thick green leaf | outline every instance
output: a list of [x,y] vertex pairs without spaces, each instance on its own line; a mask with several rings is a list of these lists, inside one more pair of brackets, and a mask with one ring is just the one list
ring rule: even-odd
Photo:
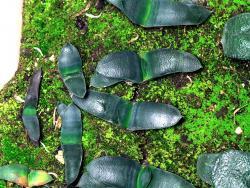
[[244,13],[236,16],[230,19],[226,24],[223,33],[222,42],[223,48],[225,55],[229,57],[234,58],[245,60],[250,60],[250,13]]
[[102,93],[94,91],[89,91],[84,98],[79,98],[75,96],[71,96],[75,104],[85,111],[93,115],[112,123],[120,125],[122,127],[132,131],[138,130],[159,129],[169,127],[177,124],[182,117],[179,111],[174,107],[170,105],[160,103],[146,102],[137,102],[133,103],[129,101],[125,101],[117,96],[105,93]]
[[86,92],[86,88],[85,79],[82,70],[82,63],[80,55],[77,49],[71,44],[66,44],[62,49],[61,54],[59,58],[58,68],[61,76],[69,92],[79,97],[83,98]]
[[28,175],[30,171],[26,166],[21,165],[17,165],[13,164],[14,165],[8,165],[0,167],[0,179],[2,179],[8,181],[13,182],[21,186],[26,187],[28,186]]
[[82,126],[81,113],[79,109],[74,105],[72,104],[68,106],[64,104],[60,104],[58,107],[58,112],[62,119],[61,138],[61,142],[63,150],[64,157],[65,163],[65,178],[68,185],[72,184],[76,179],[78,177],[80,168],[81,166],[83,154],[82,147]]
[[98,88],[106,87],[117,83],[123,81],[130,81],[134,83],[138,83],[162,76],[179,72],[192,72],[198,70],[202,67],[198,59],[194,56],[192,54],[171,49],[160,49],[148,52],[139,55],[134,52],[128,51],[116,52],[108,55],[103,58],[98,64],[95,73],[91,79],[91,85]]
[[152,169],[152,179],[150,183],[147,187],[148,188],[194,188],[194,186],[190,183],[185,180],[186,179],[181,178],[181,177],[169,172],[163,171],[163,170],[151,167]]
[[111,157],[105,156],[107,157],[102,157],[92,161],[91,163],[87,165],[87,171],[82,177],[79,184],[79,187],[84,187],[85,184],[87,188],[93,186],[93,188],[109,187],[120,188],[194,188],[192,184],[188,183],[187,181],[180,177],[174,174],[149,166],[142,166],[138,163],[132,160],[121,157]]
[[233,150],[222,153],[216,154],[204,154],[199,157],[197,165],[197,170],[198,174],[201,178],[203,180],[217,188],[249,188],[250,184],[250,153],[240,151]]
[[144,27],[158,27],[167,26],[188,25],[197,25],[202,23],[210,16],[211,12],[205,8],[194,3],[190,0],[189,1],[173,0],[106,0],[118,8],[134,23],[140,25]]
[[27,130],[29,137],[31,140],[35,145],[39,145],[40,133],[40,128],[36,110],[37,110],[37,107],[39,95],[39,91],[41,79],[42,71],[40,68],[39,70],[35,71],[30,83],[25,101],[24,107],[22,115],[22,119],[26,130]]
[[100,182],[99,182],[89,175],[89,173],[84,173],[81,177],[80,181],[78,182],[77,187],[82,188],[116,188],[114,187],[108,186]]
[[[151,179],[151,171],[147,169],[148,170],[144,170],[144,169],[141,165],[136,162],[135,161],[120,157],[101,157],[91,162],[86,168],[89,175],[99,182],[112,187],[136,188],[138,184],[142,185],[141,188],[146,188],[149,183]],[[143,180],[145,182],[140,182],[138,183],[138,178],[140,179],[139,180]]]

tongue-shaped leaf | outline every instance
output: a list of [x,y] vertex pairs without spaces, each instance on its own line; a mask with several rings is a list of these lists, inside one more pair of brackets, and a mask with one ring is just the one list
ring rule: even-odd
[[36,71],[35,72],[31,80],[30,84],[25,101],[24,107],[22,115],[22,118],[25,128],[26,129],[31,140],[35,145],[39,145],[40,133],[40,128],[36,110],[37,108],[39,94],[39,90],[41,78],[42,70],[40,69]]
[[61,54],[59,58],[58,68],[61,76],[69,92],[79,97],[83,98],[86,92],[86,88],[85,79],[82,70],[82,63],[80,55],[78,51],[74,46],[70,44],[66,44],[62,49]]
[[122,81],[130,81],[134,83],[140,83],[144,81],[159,77],[166,75],[175,73],[180,72],[192,72],[198,70],[202,67],[198,59],[194,56],[192,54],[171,49],[160,49],[144,53],[139,55],[134,52],[127,51],[117,52],[108,55],[103,58],[98,64],[95,73],[91,79],[91,85],[98,88],[106,87]]
[[91,162],[87,167],[87,171],[90,177],[92,177],[99,182],[100,182],[108,186],[115,187],[124,187],[136,188],[137,186],[142,188],[146,188],[149,183],[151,179],[151,173],[150,169],[142,167],[139,163],[135,162],[135,161],[120,157],[101,157]]
[[201,179],[214,186],[220,188],[248,188],[250,184],[250,152],[246,152],[231,150],[226,152],[217,154],[205,154],[200,156],[197,164],[198,174],[201,178]]
[[8,165],[0,167],[0,179],[2,179],[8,181],[13,182],[19,185],[24,187],[28,187],[28,175],[30,171],[26,166],[20,165]]
[[222,42],[223,48],[225,55],[229,57],[234,58],[245,60],[250,60],[250,13],[244,13],[236,16],[230,19],[226,24],[223,33]]
[[61,138],[61,142],[63,150],[64,157],[65,163],[65,175],[66,181],[68,185],[72,184],[76,179],[78,177],[80,168],[81,166],[83,153],[82,148],[82,126],[81,113],[79,109],[74,105],[72,104],[68,106],[64,104],[60,104],[58,107],[58,112],[62,119]]
[[117,96],[105,93],[102,93],[94,91],[89,91],[84,98],[79,98],[75,96],[71,96],[75,104],[85,111],[93,115],[112,123],[117,124],[132,131],[139,130],[160,129],[172,126],[178,123],[182,117],[179,111],[174,107],[170,105],[160,103],[146,102],[139,102],[133,103],[129,101],[125,101]]
[[40,170],[31,170],[31,171],[28,176],[28,181],[29,187],[40,186],[44,185],[52,181],[53,181],[53,179],[47,172]]
[[194,3],[190,0],[160,0],[106,0],[118,8],[134,23],[140,25],[144,27],[158,27],[167,26],[188,25],[197,25],[202,23],[210,16],[211,12],[205,8]]

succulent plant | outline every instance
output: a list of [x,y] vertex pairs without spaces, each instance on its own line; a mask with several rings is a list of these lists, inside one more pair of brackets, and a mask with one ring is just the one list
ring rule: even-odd
[[169,74],[180,72],[192,72],[198,70],[202,67],[198,59],[194,56],[192,54],[171,49],[158,49],[150,52],[142,53],[139,56],[137,53],[129,51],[124,51],[112,53],[104,57],[98,64],[95,73],[91,79],[91,84],[89,85],[99,88],[105,87],[124,81],[129,81],[135,83],[140,83],[144,81],[163,76]]
[[22,119],[26,130],[30,139],[36,146],[39,145],[40,134],[40,130],[39,121],[37,115],[37,108],[39,95],[39,91],[42,73],[42,70],[40,69],[36,71],[35,72],[30,83],[25,101],[23,110],[22,115]]
[[87,112],[93,115],[112,123],[120,125],[123,128],[133,131],[138,130],[159,129],[169,127],[175,125],[182,117],[178,109],[170,105],[160,103],[146,102],[137,102],[133,103],[129,101],[124,100],[119,97],[115,95],[93,91],[89,90],[84,99],[74,96],[72,96],[73,101],[78,107]]
[[235,150],[231,150],[222,153],[214,154],[204,154],[199,156],[197,164],[197,172],[201,179],[207,183],[217,188],[250,188],[250,152],[244,152]]
[[134,23],[140,25],[144,27],[159,27],[166,26],[189,25],[198,25],[202,23],[211,15],[210,11],[203,7],[198,5],[191,0],[184,0],[180,1],[172,0],[130,0],[106,0],[118,8]]
[[60,57],[59,56],[58,68],[63,81],[70,93],[71,93],[79,97],[83,98],[86,92],[86,87],[85,80],[82,69],[82,61],[79,53],[77,49],[71,44],[66,44],[62,49]]
[[23,165],[15,164],[10,164],[12,165],[8,165],[0,167],[0,179],[13,182],[23,187],[32,187],[44,185],[54,180],[53,179],[47,172],[40,170],[31,170],[27,167]]
[[121,157],[107,157],[102,157],[92,161],[92,162],[86,166],[87,171],[82,176],[77,186],[81,188],[86,188],[84,187],[93,188],[126,188],[187,188],[194,188],[192,184],[188,183],[187,181],[180,177],[172,173],[163,171],[163,170],[150,166],[143,166],[136,162],[132,160]]
[[222,39],[222,42],[224,53],[227,56],[233,58],[245,60],[250,60],[250,13],[244,13],[236,16],[230,19],[226,24],[224,28]]
[[73,104],[71,104],[67,106],[65,104],[61,104],[59,105],[58,106],[58,112],[61,118],[62,118],[61,137],[61,141],[63,152],[65,164],[65,176],[66,182],[69,186],[70,185],[75,182],[79,174],[83,156],[82,145],[82,126],[81,113],[79,109]]

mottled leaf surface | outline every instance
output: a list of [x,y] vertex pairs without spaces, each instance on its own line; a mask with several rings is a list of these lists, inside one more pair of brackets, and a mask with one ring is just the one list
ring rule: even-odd
[[148,52],[139,54],[139,55],[134,52],[128,51],[124,51],[112,53],[104,57],[98,64],[95,73],[91,79],[91,85],[98,88],[106,87],[117,83],[123,81],[129,81],[134,83],[138,83],[166,75],[175,73],[180,72],[193,72],[198,70],[202,67],[198,59],[194,56],[192,54],[171,49],[160,49]]
[[217,188],[249,188],[250,184],[250,152],[246,152],[231,150],[226,152],[217,154],[204,154],[199,157],[197,164],[197,170],[198,174],[201,178],[203,180]]
[[35,72],[30,83],[25,101],[24,107],[23,109],[22,118],[25,128],[26,129],[29,136],[29,137],[34,144],[37,145],[39,144],[40,134],[40,130],[39,121],[37,115],[37,108],[39,95],[39,91],[42,73],[42,70],[40,69],[36,71]]
[[53,179],[47,172],[40,170],[31,170],[31,171],[28,176],[28,181],[29,187],[40,186],[44,185],[52,181],[53,181]]
[[211,12],[204,7],[198,5],[191,0],[187,1],[187,0],[184,1],[172,0],[117,0],[106,0],[118,8],[134,23],[140,25],[144,27],[158,27],[167,26],[190,25],[198,25],[202,23],[210,16]]
[[226,24],[223,33],[222,42],[223,48],[225,55],[229,57],[234,58],[245,60],[250,60],[250,13],[244,13],[236,16],[230,19]]
[[59,58],[58,67],[60,74],[69,92],[77,96],[83,98],[86,92],[86,87],[85,80],[82,69],[82,61],[79,53],[77,49],[71,44],[66,44],[62,49],[61,54]]
[[89,91],[83,99],[72,95],[73,102],[83,110],[91,114],[109,122],[120,125],[122,127],[132,131],[139,130],[159,129],[169,127],[177,124],[182,117],[178,109],[172,106],[167,104],[148,102],[137,102],[133,103],[129,101],[126,101],[117,96],[105,93],[102,93],[94,91]]
[[66,183],[69,185],[73,183],[79,175],[79,171],[81,166],[83,154],[82,147],[82,126],[81,113],[79,109],[73,104],[69,104],[71,105],[67,106],[64,104],[60,104],[58,107],[58,112],[62,119],[61,137],[61,141],[65,163],[65,175]]

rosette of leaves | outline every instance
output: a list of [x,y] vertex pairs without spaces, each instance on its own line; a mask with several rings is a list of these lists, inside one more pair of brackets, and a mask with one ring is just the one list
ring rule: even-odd
[[196,71],[202,68],[199,60],[194,56],[192,54],[171,49],[159,49],[152,51],[148,52],[139,54],[129,51],[124,51],[112,53],[104,57],[98,64],[94,74],[91,79],[91,84],[89,85],[99,88],[110,86],[119,82],[128,81],[134,83],[139,83],[159,77],[166,75],[175,73],[180,72],[191,72]]
[[58,106],[58,112],[62,120],[61,135],[61,141],[63,152],[64,159],[65,163],[65,175],[66,183],[69,185],[73,184],[77,178],[78,177],[82,161],[83,156],[82,143],[82,126],[81,113],[79,109],[73,104],[71,104],[67,106],[65,104],[61,104],[59,105]]
[[250,60],[250,13],[244,13],[236,16],[230,19],[229,20],[226,24],[224,28],[222,39],[222,43],[224,52],[225,55],[229,57],[244,60]]
[[86,85],[85,80],[82,69],[82,61],[79,53],[77,49],[71,44],[66,44],[62,49],[61,54],[59,58],[58,66],[59,72],[63,81],[70,93],[71,93],[79,97],[83,98],[86,92]]
[[191,0],[106,0],[115,6],[119,9],[134,23],[140,25],[144,27],[157,27],[168,26],[189,25],[198,25],[204,22],[212,13],[204,7],[197,4]]
[[250,152],[244,152],[235,150],[231,150],[223,153],[211,154],[203,154],[198,158],[197,167],[197,172],[201,179],[207,183],[217,188],[250,188]]
[[164,171],[160,169],[150,166],[143,166],[136,162],[132,160],[121,157],[102,157],[92,161],[86,168],[87,172],[84,173],[79,182],[77,186],[81,188],[86,188],[84,187],[93,188],[139,188],[194,188],[193,185],[188,182],[182,178],[172,173]]
[[32,143],[36,145],[36,146],[39,145],[40,133],[40,128],[39,121],[37,115],[37,108],[39,96],[39,91],[42,73],[42,70],[40,69],[36,71],[31,79],[27,94],[25,101],[23,110],[22,114],[22,118],[24,125],[25,128]]
[[178,123],[182,116],[177,108],[167,104],[158,103],[150,102],[134,102],[127,101],[115,95],[93,91],[89,90],[84,99],[76,96],[72,96],[73,101],[78,107],[87,112],[95,116],[112,123],[117,124],[123,128],[133,131],[139,130],[160,129],[172,126]]
[[13,182],[23,187],[32,187],[41,186],[53,181],[53,178],[47,172],[40,170],[31,170],[27,167],[22,165],[16,164],[10,164],[12,165],[8,165],[0,167],[0,179],[2,179],[8,181]]

